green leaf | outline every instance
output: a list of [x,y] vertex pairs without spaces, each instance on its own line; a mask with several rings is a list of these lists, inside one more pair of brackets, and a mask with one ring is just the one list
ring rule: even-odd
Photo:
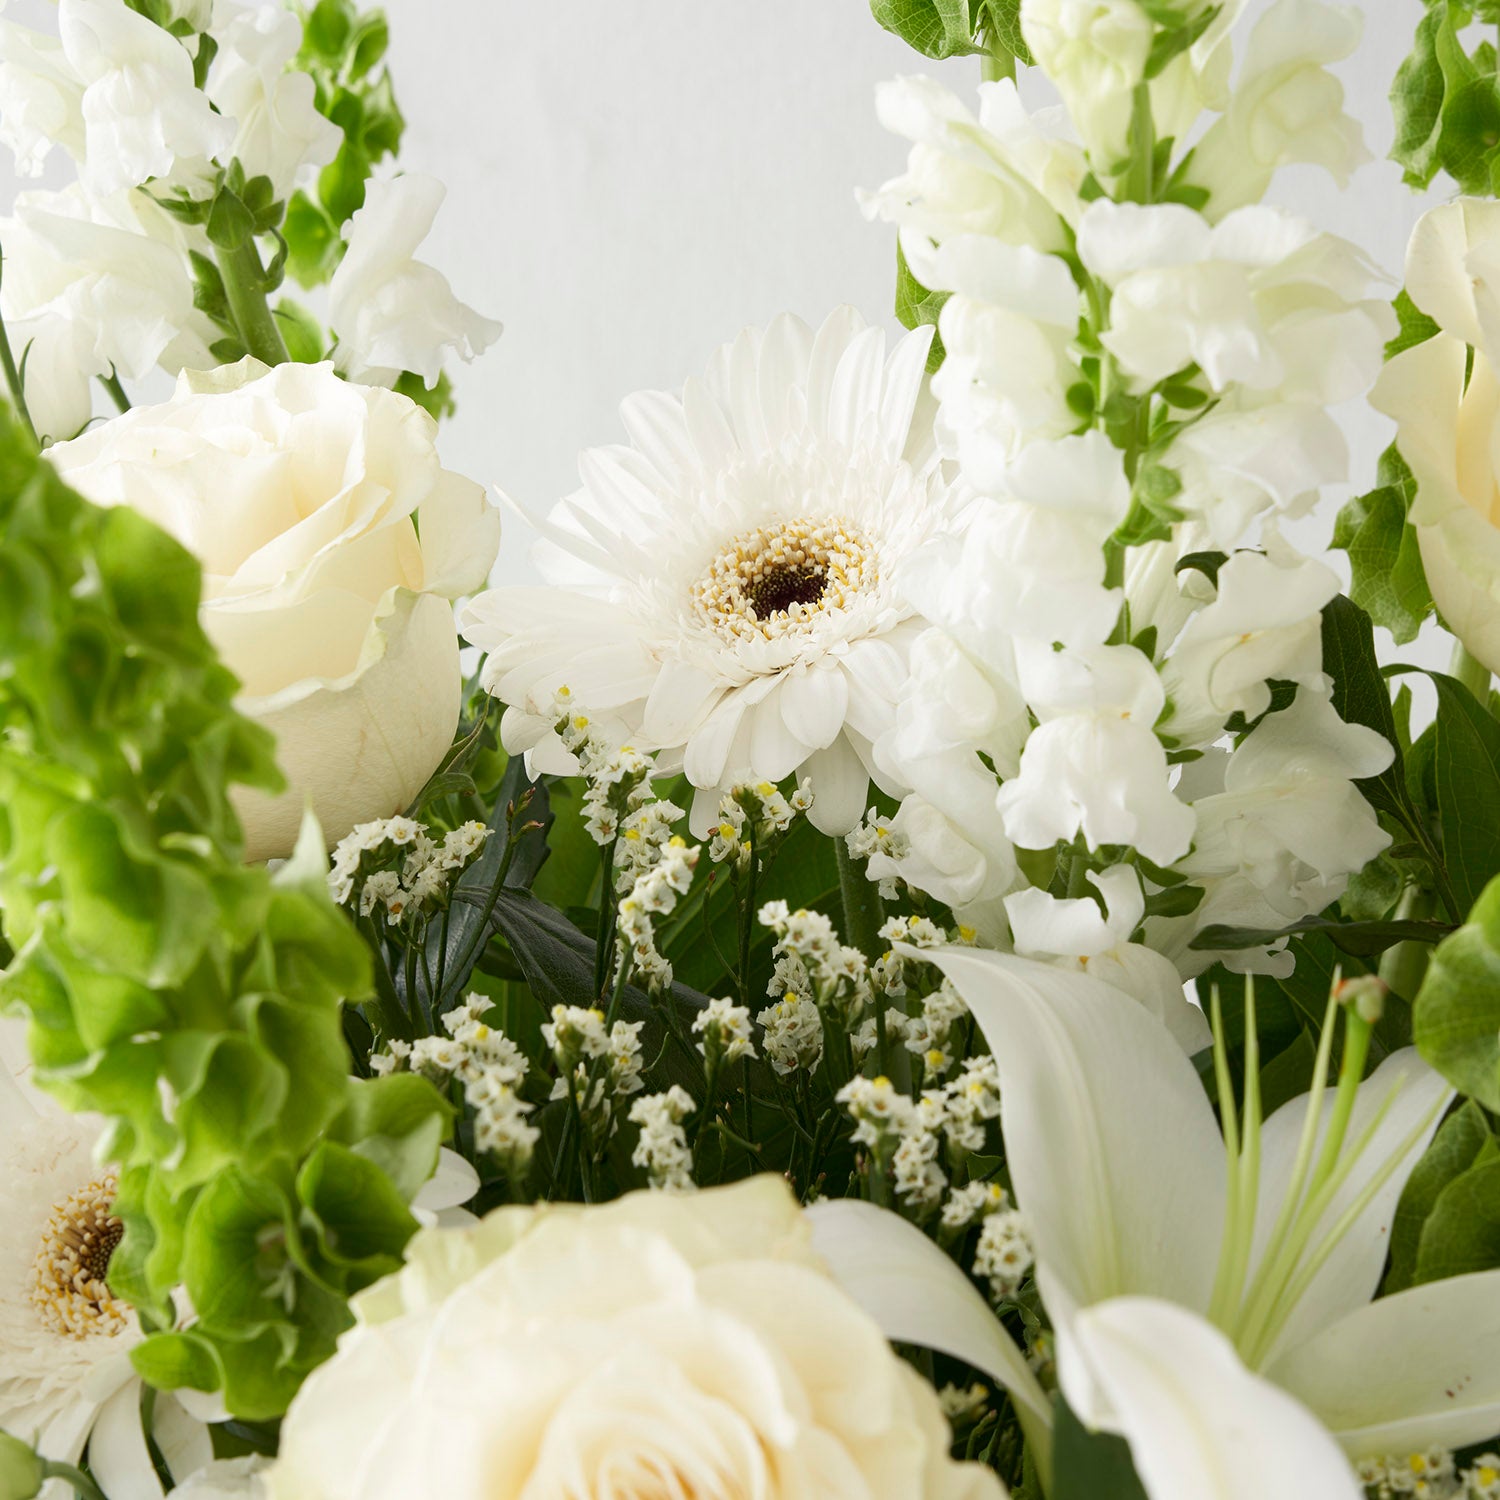
[[253,211],[226,185],[220,189],[213,201],[205,228],[207,236],[212,244],[223,250],[234,250],[244,245],[255,231],[255,219]]
[[1034,58],[1024,38],[1021,25],[1022,0],[985,0],[989,29],[994,39],[1023,66],[1034,66]]
[[[898,319],[905,327],[913,330],[926,325],[937,326],[941,310],[952,293],[928,291],[914,276],[898,242],[897,251],[897,278],[895,312]],[[928,373],[935,373],[942,365],[945,355],[941,337],[935,331],[927,362]]]
[[1144,70],[1144,78],[1150,80],[1160,75],[1173,60],[1199,40],[1217,18],[1221,7],[1212,5],[1188,21],[1173,12],[1177,24],[1158,32],[1152,42]]
[[1492,1133],[1481,1108],[1469,1100],[1443,1122],[1423,1156],[1419,1159],[1404,1187],[1392,1222],[1390,1264],[1382,1289],[1384,1296],[1406,1289],[1417,1281],[1419,1251],[1427,1223],[1444,1189],[1468,1171],[1486,1144],[1494,1145]]
[[976,42],[979,20],[973,0],[871,0],[871,13],[882,27],[900,37],[924,56],[936,59],[975,53],[983,49]]
[[1285,938],[1311,933],[1323,933],[1340,951],[1362,957],[1374,956],[1401,942],[1412,941],[1436,944],[1455,930],[1451,923],[1420,920],[1383,921],[1335,921],[1322,917],[1310,917],[1280,928],[1247,928],[1216,924],[1204,928],[1192,938],[1189,946],[1198,950],[1219,951],[1261,948]]
[[1443,838],[1443,861],[1456,898],[1463,910],[1469,909],[1500,869],[1500,724],[1458,680],[1436,672],[1429,674],[1439,693],[1432,766]]
[[292,362],[315,364],[326,358],[326,339],[322,326],[310,312],[290,298],[282,297],[272,311]]
[[1500,1111],[1500,882],[1499,878],[1489,885],[1471,912],[1467,923],[1435,949],[1414,1006],[1414,1038],[1421,1056],[1463,1093],[1492,1111]]
[[1413,1282],[1418,1285],[1457,1276],[1490,1270],[1500,1266],[1500,1145],[1492,1138],[1485,1143],[1471,1166],[1442,1189],[1422,1231]]
[[338,228],[319,204],[299,189],[291,198],[281,231],[288,247],[287,265],[292,275],[303,287],[311,289],[326,282],[336,269],[344,249]]
[[1375,652],[1372,626],[1369,615],[1346,597],[1338,596],[1325,607],[1322,617],[1323,669],[1333,678],[1333,704],[1345,722],[1362,724],[1377,731],[1391,743],[1396,756],[1391,767],[1379,775],[1355,783],[1376,811],[1386,812],[1410,829],[1419,820],[1406,786],[1401,753],[1389,692]]
[[1388,629],[1399,644],[1413,640],[1433,607],[1415,531],[1406,522],[1412,493],[1398,485],[1383,485],[1370,493],[1350,500],[1339,512],[1331,545],[1349,553],[1352,578],[1351,597],[1356,605],[1368,612],[1374,622]]
[[403,371],[394,383],[393,389],[424,409],[435,420],[440,421],[453,416],[457,410],[451,382],[446,372],[441,371],[435,384],[429,388],[421,376],[412,371]]
[[1147,1500],[1146,1493],[1134,1469],[1128,1445],[1123,1438],[1112,1434],[1090,1432],[1071,1410],[1062,1396],[1055,1397],[1053,1437],[1053,1481],[1049,1493],[1051,1500]]
[[352,0],[319,0],[304,17],[304,36],[306,44],[328,59],[341,59],[356,23],[357,12]]
[[1410,348],[1415,347],[1438,335],[1441,330],[1437,322],[1417,307],[1404,287],[1392,304],[1398,318],[1399,327],[1397,335],[1386,345],[1384,358],[1388,361]]

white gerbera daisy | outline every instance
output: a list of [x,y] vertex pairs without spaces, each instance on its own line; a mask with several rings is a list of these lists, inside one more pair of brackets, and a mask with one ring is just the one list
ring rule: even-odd
[[888,726],[907,671],[908,646],[924,625],[896,588],[897,569],[923,543],[952,529],[962,500],[944,478],[922,402],[930,328],[903,337],[887,359],[885,335],[842,308],[815,332],[790,315],[738,337],[677,397],[654,391],[631,396],[620,409],[632,445],[586,451],[579,464],[584,488],[554,508],[533,557],[548,586],[494,589],[473,600],[463,621],[467,639],[489,651],[483,683],[507,704],[501,735],[512,754],[525,749],[535,770],[573,771],[571,759],[552,733],[556,696],[563,687],[611,738],[657,752],[662,771],[682,769],[696,789],[692,825],[701,836],[713,821],[721,794],[735,784],[810,775],[815,797],[809,817],[827,833],[845,833],[864,813],[871,776],[884,785],[869,748]]
[[[87,1445],[93,1476],[107,1495],[161,1493],[141,1426],[141,1383],[130,1361],[130,1350],[143,1337],[136,1315],[109,1287],[109,1264],[124,1228],[111,1211],[117,1185],[114,1171],[95,1162],[101,1122],[34,1108],[12,1071],[13,1034],[8,1027],[0,1053],[0,1429],[28,1442],[51,1461],[76,1465]],[[175,1473],[188,1473],[212,1457],[205,1429],[165,1392],[157,1399],[152,1436]]]

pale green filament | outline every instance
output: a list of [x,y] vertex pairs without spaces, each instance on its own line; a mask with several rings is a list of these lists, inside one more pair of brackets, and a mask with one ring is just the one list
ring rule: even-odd
[[[1374,1029],[1352,1008],[1339,1005],[1337,975],[1324,1018],[1296,1156],[1276,1220],[1250,1277],[1260,1190],[1262,1120],[1253,981],[1247,985],[1245,1087],[1242,1115],[1237,1112],[1231,1083],[1219,995],[1211,996],[1215,1069],[1225,1137],[1227,1175],[1224,1232],[1208,1316],[1233,1339],[1247,1363],[1254,1369],[1269,1356],[1277,1338],[1331,1254],[1431,1126],[1444,1104],[1440,1099],[1372,1175],[1359,1194],[1321,1238],[1316,1231],[1375,1137],[1401,1088],[1398,1080],[1352,1145],[1348,1135]],[[1345,1043],[1327,1128],[1319,1150],[1319,1136],[1335,1027],[1341,1008],[1345,1019]]]

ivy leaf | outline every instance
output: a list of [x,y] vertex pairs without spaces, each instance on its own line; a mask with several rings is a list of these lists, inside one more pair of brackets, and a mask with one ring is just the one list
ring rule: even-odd
[[1414,1038],[1421,1056],[1460,1091],[1491,1111],[1500,1111],[1500,881],[1492,881],[1471,912],[1467,923],[1436,948],[1414,1005]]
[[1471,1166],[1442,1189],[1423,1228],[1413,1281],[1416,1285],[1500,1267],[1500,1144],[1491,1137],[1481,1148]]
[[1416,484],[1393,446],[1382,460],[1382,486],[1345,504],[1337,516],[1332,545],[1349,553],[1352,578],[1350,597],[1402,645],[1412,640],[1433,608],[1416,534],[1406,521]]

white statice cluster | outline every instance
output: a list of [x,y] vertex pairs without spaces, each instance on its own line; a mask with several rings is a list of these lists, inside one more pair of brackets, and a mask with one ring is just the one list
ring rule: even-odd
[[713,829],[709,849],[710,859],[716,864],[730,862],[736,872],[749,867],[753,854],[762,859],[771,843],[789,829],[795,817],[811,808],[814,799],[810,779],[803,777],[790,796],[783,796],[776,786],[766,781],[734,786],[719,803],[719,819]]
[[[855,1077],[834,1096],[854,1121],[853,1141],[869,1150],[875,1171],[892,1178],[899,1204],[919,1220],[928,1218],[949,1193],[949,1173],[985,1147],[986,1125],[1000,1116],[999,1084],[992,1057],[967,1058],[962,1072],[940,1088],[923,1090],[915,1099],[895,1086],[888,1077]],[[972,1189],[964,1189],[958,1202],[968,1205],[973,1196]],[[949,1209],[944,1205],[943,1222],[949,1224]]]
[[[212,199],[225,169],[237,162],[246,179],[266,178],[273,201],[283,202],[339,153],[344,132],[317,110],[314,79],[294,66],[302,40],[302,23],[292,8],[221,0],[178,10],[164,25],[122,0],[58,0],[55,25],[40,33],[11,20],[0,21],[0,142],[11,149],[20,177],[56,176],[52,152],[67,155],[76,173],[64,186],[23,191],[0,226],[6,269],[0,303],[24,378],[27,404],[38,433],[57,441],[75,436],[91,418],[91,379],[134,382],[152,373],[213,368],[220,329],[196,304],[194,258],[217,259],[202,218],[169,210]],[[440,184],[412,177],[370,184],[365,204],[346,228],[347,252],[331,287],[330,314],[340,369],[365,383],[389,386],[407,368],[435,383],[445,349],[472,358],[501,331],[458,301],[440,273],[412,258],[442,199]]]
[[[1256,26],[1236,72],[1228,8],[1148,79],[1145,59],[1164,34],[1146,6],[1028,0],[1020,17],[1030,47],[1068,106],[1076,139],[1026,112],[1011,82],[983,84],[977,115],[932,79],[901,78],[880,91],[881,120],[913,143],[907,171],[864,199],[868,214],[898,224],[904,260],[920,285],[943,296],[936,438],[975,498],[961,524],[906,559],[900,583],[930,628],[914,641],[895,721],[874,743],[875,763],[907,792],[895,817],[869,816],[849,840],[885,893],[909,889],[945,904],[986,943],[1101,975],[1160,1013],[1190,1050],[1207,1042],[1201,1016],[1184,1011],[1180,985],[1219,957],[1252,970],[1287,972],[1284,944],[1219,954],[1191,946],[1210,925],[1277,930],[1325,908],[1389,841],[1354,784],[1389,765],[1392,747],[1374,731],[1339,720],[1322,660],[1321,613],[1340,588],[1333,570],[1297,552],[1277,530],[1347,472],[1347,447],[1327,408],[1370,389],[1396,323],[1357,247],[1258,201],[1279,165],[1310,159],[1343,178],[1364,150],[1328,64],[1353,48],[1358,19],[1315,0],[1276,0]],[[1157,143],[1175,141],[1165,173]]]
[[665,1092],[645,1095],[634,1101],[629,1112],[629,1120],[640,1127],[640,1135],[632,1154],[632,1164],[645,1170],[651,1189],[679,1192],[692,1190],[695,1185],[691,1177],[692,1157],[683,1123],[694,1111],[693,1099],[681,1085],[674,1085]]
[[474,820],[444,832],[441,841],[434,839],[428,826],[405,815],[358,824],[334,848],[327,884],[334,900],[365,918],[381,913],[388,926],[414,925],[449,906],[453,884],[481,854],[492,829]]
[[710,1000],[694,1019],[690,1030],[703,1038],[697,1045],[709,1076],[713,1077],[723,1065],[758,1057],[752,1036],[750,1010],[722,998]]
[[689,844],[676,835],[658,850],[658,861],[637,876],[629,893],[619,902],[617,933],[620,941],[617,962],[619,975],[629,974],[643,981],[652,993],[668,990],[673,978],[673,965],[660,951],[656,939],[656,919],[672,914],[679,900],[689,892],[700,853],[699,846]]
[[987,1214],[982,1220],[973,1263],[974,1275],[988,1281],[992,1299],[998,1303],[1014,1298],[1035,1260],[1029,1225],[1023,1213],[1015,1208]]
[[585,1130],[596,1144],[608,1138],[618,1126],[616,1103],[643,1090],[641,1035],[645,1022],[616,1020],[610,1025],[603,1011],[559,1004],[553,1007],[550,1021],[541,1027],[543,1040],[552,1052],[558,1073],[551,1095],[552,1100],[568,1099],[576,1110]]
[[497,1158],[513,1181],[524,1177],[541,1132],[527,1120],[533,1108],[518,1092],[530,1066],[525,1055],[505,1033],[490,1026],[484,1017],[493,1007],[493,1001],[475,992],[441,1018],[447,1036],[424,1037],[409,1043],[398,1038],[388,1041],[385,1052],[371,1057],[371,1067],[376,1076],[386,1076],[404,1067],[437,1080],[455,1079],[462,1085],[466,1102],[474,1113],[474,1141],[477,1152]]
[[1356,1464],[1356,1472],[1369,1500],[1492,1500],[1500,1500],[1500,1454],[1483,1453],[1467,1466],[1461,1466],[1451,1451],[1436,1447],[1395,1455],[1367,1457]]

